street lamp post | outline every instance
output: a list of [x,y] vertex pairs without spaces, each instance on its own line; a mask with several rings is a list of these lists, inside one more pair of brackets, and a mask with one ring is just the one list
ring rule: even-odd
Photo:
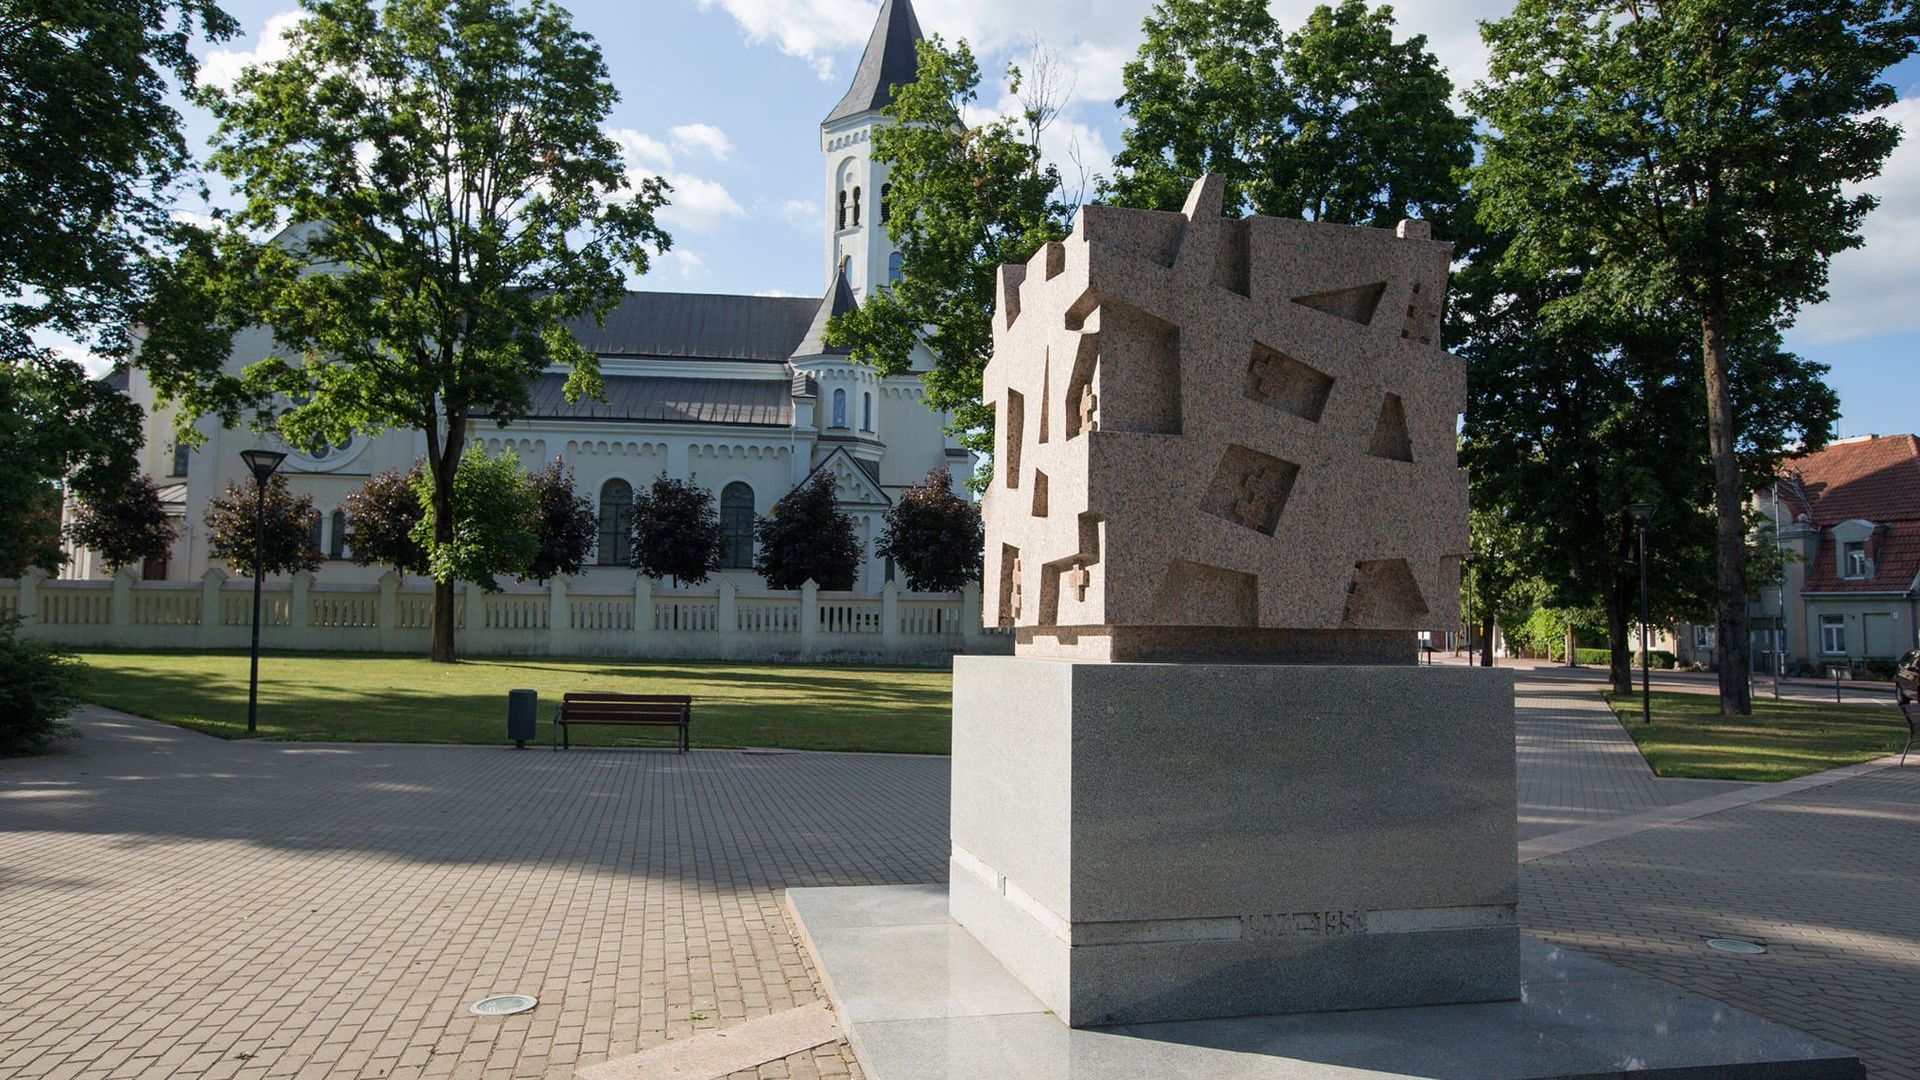
[[254,576],[251,633],[250,675],[247,720],[248,734],[255,734],[257,726],[257,697],[263,576],[264,506],[266,485],[285,457],[285,453],[264,449],[252,449],[240,453],[256,482],[256,527],[254,551]]
[[1655,508],[1649,502],[1637,502],[1629,505],[1628,512],[1637,530],[1640,577],[1640,595],[1641,617],[1640,623],[1643,712],[1643,723],[1651,724],[1650,696],[1649,609],[1649,583],[1647,545],[1648,530]]

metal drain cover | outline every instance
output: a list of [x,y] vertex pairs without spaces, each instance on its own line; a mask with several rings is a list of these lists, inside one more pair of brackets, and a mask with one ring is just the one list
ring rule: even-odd
[[486,1016],[499,1016],[512,1015],[532,1010],[538,1003],[536,998],[530,995],[518,994],[488,996],[469,1007],[472,1014]]
[[1720,951],[1742,955],[1757,955],[1766,954],[1767,950],[1765,946],[1758,943],[1742,939],[1720,938],[1711,938],[1706,940],[1706,945],[1710,948]]

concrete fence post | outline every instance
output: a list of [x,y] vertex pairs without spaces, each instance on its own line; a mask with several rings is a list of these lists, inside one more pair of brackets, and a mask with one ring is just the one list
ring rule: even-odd
[[892,657],[899,651],[901,632],[899,612],[899,586],[895,581],[889,580],[883,586],[881,593],[880,631],[883,650],[887,656]]
[[572,633],[570,614],[568,582],[564,577],[556,576],[548,581],[549,598],[548,621],[548,652],[552,655],[565,655]]
[[401,576],[389,569],[378,580],[378,598],[376,602],[376,626],[381,652],[399,652],[399,631],[398,596]]
[[655,617],[653,601],[654,581],[648,575],[636,575],[634,583],[634,609],[633,626],[636,654],[647,654],[647,645],[653,638],[655,627]]
[[306,645],[305,635],[299,632],[308,628],[311,621],[311,591],[315,577],[311,571],[298,571],[291,576],[287,625],[287,639],[283,647],[300,647]]
[[222,568],[210,566],[202,575],[201,582],[200,608],[196,643],[199,648],[217,648],[223,643],[224,629],[223,592],[228,576]]
[[729,578],[722,578],[719,583],[717,593],[716,629],[719,640],[719,648],[722,656],[732,656],[739,626],[737,612],[737,585]]
[[[117,629],[132,626],[133,586],[137,576],[131,567],[121,567],[113,575],[108,621],[111,626]],[[121,637],[124,641],[124,635],[115,635]]]
[[970,650],[977,645],[983,635],[981,587],[979,581],[968,581],[963,586],[961,593],[961,601],[960,630],[966,649]]
[[39,588],[42,582],[48,580],[49,575],[39,566],[29,566],[19,580],[18,605],[17,613],[23,623],[23,627],[40,622]]
[[801,652],[804,657],[813,657],[817,650],[817,636],[820,622],[818,597],[819,587],[813,579],[809,578],[803,584],[800,591],[800,624]]

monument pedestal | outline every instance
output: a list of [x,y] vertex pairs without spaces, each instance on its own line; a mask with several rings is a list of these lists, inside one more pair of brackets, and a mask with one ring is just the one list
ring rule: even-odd
[[1051,658],[955,657],[951,917],[1071,1027],[1248,1015],[1496,1001],[1519,995],[1512,675],[1483,669],[1393,666],[1086,663]]

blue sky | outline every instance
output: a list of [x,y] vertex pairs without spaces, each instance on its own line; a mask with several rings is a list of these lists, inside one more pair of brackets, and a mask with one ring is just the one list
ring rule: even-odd
[[[817,125],[843,93],[878,8],[878,0],[574,0],[575,21],[599,41],[622,99],[609,122],[628,149],[630,167],[667,176],[678,190],[665,218],[675,247],[638,286],[668,291],[819,294],[825,281],[823,187]],[[1913,431],[1920,426],[1920,290],[1914,283],[1920,264],[1920,59],[1888,73],[1903,96],[1895,114],[1911,134],[1879,180],[1867,186],[1884,201],[1866,225],[1867,248],[1842,255],[1834,264],[1833,300],[1805,313],[1788,340],[1802,355],[1832,365],[1831,381],[1843,399],[1842,435]],[[990,76],[1029,51],[1036,35],[1059,57],[1074,92],[1047,138],[1049,157],[1075,171],[1102,172],[1120,141],[1116,97],[1121,66],[1139,44],[1140,22],[1152,0],[914,0],[924,30],[970,40]],[[1405,0],[1394,5],[1403,32],[1423,33],[1459,85],[1484,75],[1486,57],[1475,28],[1478,20],[1503,15],[1511,0]],[[227,0],[246,34],[210,55],[207,73],[216,80],[273,51],[277,30],[291,21],[295,0]],[[1273,10],[1288,25],[1301,21],[1312,0],[1277,0]],[[189,116],[189,137],[200,146],[210,128],[204,116]],[[982,95],[994,107],[997,90]]]

